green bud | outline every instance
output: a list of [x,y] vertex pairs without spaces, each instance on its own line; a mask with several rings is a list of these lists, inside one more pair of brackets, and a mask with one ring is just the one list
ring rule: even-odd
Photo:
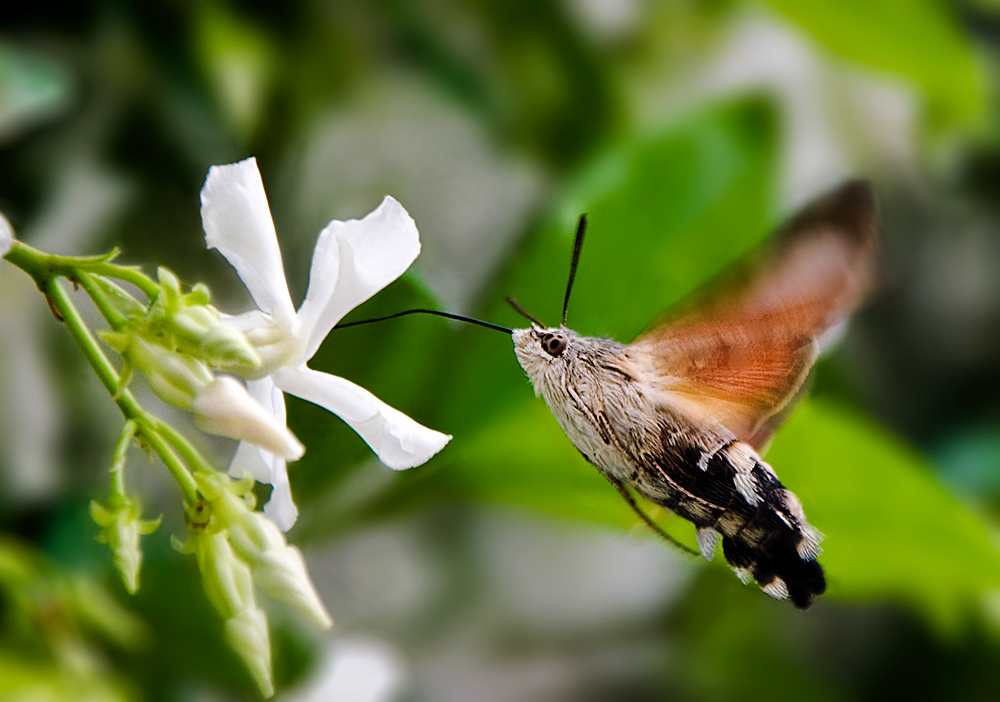
[[139,541],[141,535],[151,534],[159,527],[162,517],[155,520],[140,520],[141,510],[138,504],[130,499],[119,504],[105,507],[95,501],[90,502],[90,513],[93,519],[103,529],[96,539],[102,543],[107,543],[113,552],[114,562],[126,588],[130,594],[135,594],[138,589],[138,579],[142,557]]
[[173,299],[178,299],[181,295],[181,284],[179,278],[171,271],[167,268],[162,266],[157,269],[158,281],[163,292]]
[[154,304],[150,306],[141,330],[148,339],[168,348],[203,361],[213,368],[236,368],[253,369],[261,366],[261,360],[243,333],[222,323],[218,311],[209,304],[210,292],[204,284],[198,283],[188,294],[182,294],[180,281],[171,271],[162,267],[157,270],[161,293]]
[[200,474],[195,479],[203,495],[210,499],[217,519],[228,531],[230,544],[237,555],[250,566],[255,583],[267,596],[292,606],[321,630],[329,629],[333,624],[309,577],[301,552],[293,546],[288,545],[283,534],[271,520],[261,513],[253,511],[252,480],[234,481],[227,476]]
[[202,305],[208,305],[211,300],[211,296],[210,291],[204,283],[199,282],[194,285],[189,293],[185,297],[185,301],[189,306]]
[[146,377],[150,386],[157,395],[167,403],[182,409],[191,410],[199,390],[213,381],[214,377],[209,369],[202,362],[152,343],[135,334],[130,334],[127,348],[122,353],[123,357],[132,366],[140,370]]
[[125,378],[134,367],[144,373],[152,390],[164,401],[178,408],[192,412],[194,421],[198,428],[208,433],[248,442],[286,460],[296,460],[304,454],[304,447],[289,430],[248,395],[244,386],[232,378],[215,376],[203,362],[148,341],[137,333],[104,332],[100,335],[111,346],[120,352],[126,363]]
[[254,677],[264,697],[271,697],[274,693],[271,669],[271,655],[266,617],[261,609],[248,609],[241,612],[236,616],[227,620],[224,625],[224,636],[231,647],[244,661]]
[[175,549],[195,555],[208,599],[225,620],[224,630],[227,641],[248,667],[266,697],[273,695],[270,646],[266,617],[256,604],[253,591],[253,579],[250,569],[234,553],[227,539],[227,533],[211,510],[202,510],[194,519],[207,518],[208,522],[191,524],[188,541],[181,545],[174,539]]

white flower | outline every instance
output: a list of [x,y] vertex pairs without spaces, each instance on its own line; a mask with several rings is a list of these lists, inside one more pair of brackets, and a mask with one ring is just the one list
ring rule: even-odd
[[[202,216],[208,247],[218,249],[236,269],[259,309],[229,320],[245,333],[264,363],[259,370],[245,372],[248,392],[281,423],[285,423],[284,391],[324,407],[339,416],[365,440],[384,464],[396,470],[419,466],[444,447],[451,437],[428,429],[347,380],[310,369],[306,365],[334,325],[351,310],[403,273],[420,252],[419,234],[412,219],[398,202],[389,196],[363,220],[331,221],[320,233],[314,253],[306,298],[296,312],[286,284],[281,256],[263,185],[253,157],[235,164],[211,167],[201,194]],[[274,487],[264,512],[286,531],[298,517],[288,483],[285,461],[259,448],[240,443],[229,470],[234,475],[247,474]]]
[[7,219],[0,213],[0,257],[4,256],[12,246],[14,237],[12,229]]
[[329,645],[323,661],[318,665],[312,680],[286,697],[287,702],[321,702],[347,700],[354,702],[389,702],[400,699],[407,690],[409,675],[404,661],[399,652],[384,642],[367,638],[341,638]]

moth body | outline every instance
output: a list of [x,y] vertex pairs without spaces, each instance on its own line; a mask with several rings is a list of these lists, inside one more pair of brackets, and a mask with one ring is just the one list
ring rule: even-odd
[[818,562],[820,534],[806,520],[801,504],[760,456],[803,393],[804,382],[817,355],[818,340],[848,317],[873,286],[877,209],[871,185],[852,180],[818,199],[793,218],[766,248],[670,310],[630,344],[577,335],[564,324],[587,221],[581,216],[563,307],[563,326],[546,328],[521,310],[535,324],[512,333],[517,359],[574,446],[611,481],[628,503],[652,528],[673,542],[637,505],[629,489],[695,523],[701,553],[710,560],[720,540],[724,556],[742,580],[754,579],[767,594],[805,608],[826,589],[823,571]]
[[807,523],[797,498],[782,486],[770,466],[761,460],[756,451],[719,423],[691,418],[662,392],[644,365],[643,352],[609,339],[583,337],[566,328],[540,328],[535,326],[513,332],[515,352],[539,396],[543,397],[562,429],[581,454],[613,483],[630,486],[648,500],[673,511],[697,526],[699,549],[710,560],[720,539],[726,559],[744,582],[753,577],[769,595],[781,599],[790,598],[802,608],[826,588],[821,568],[816,562],[820,534]]

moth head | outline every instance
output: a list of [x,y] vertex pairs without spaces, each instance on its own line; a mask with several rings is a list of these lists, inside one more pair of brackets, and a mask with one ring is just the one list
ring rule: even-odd
[[515,352],[519,362],[534,383],[543,375],[561,371],[569,361],[573,353],[573,341],[577,334],[564,327],[548,328],[533,325],[529,328],[514,330],[513,337]]

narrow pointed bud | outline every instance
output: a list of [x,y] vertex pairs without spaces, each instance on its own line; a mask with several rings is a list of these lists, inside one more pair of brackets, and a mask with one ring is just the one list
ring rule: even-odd
[[134,333],[123,334],[107,332],[101,334],[101,338],[118,351],[129,365],[141,371],[147,379],[152,390],[165,402],[181,409],[191,410],[199,390],[214,379],[210,370],[201,362],[171,351],[159,345],[150,343]]
[[168,269],[161,267],[157,271],[161,293],[150,309],[145,323],[148,336],[171,349],[204,361],[213,368],[227,369],[231,367],[253,369],[261,366],[261,360],[243,333],[222,323],[218,311],[209,304],[210,292],[204,284],[199,283],[187,294],[182,293],[180,280]]
[[204,432],[254,444],[285,460],[292,461],[299,459],[304,454],[304,447],[284,424],[280,423],[247,394],[246,389],[237,381],[228,377],[216,377],[203,362],[149,342],[136,333],[103,332],[100,337],[121,353],[129,368],[136,368],[144,374],[152,390],[164,401],[178,408],[192,412],[195,425]]
[[194,520],[205,518],[206,522],[191,521],[188,542],[181,544],[174,540],[175,549],[195,555],[209,601],[225,620],[224,629],[227,642],[242,659],[254,677],[265,697],[273,695],[270,646],[266,617],[256,604],[253,591],[253,579],[249,567],[235,555],[228,541],[224,523],[208,509],[195,516]]
[[105,507],[95,501],[90,502],[90,513],[93,519],[103,529],[96,538],[100,542],[108,544],[112,551],[115,565],[129,594],[135,594],[139,586],[139,575],[142,558],[142,552],[139,545],[140,536],[151,534],[159,527],[162,517],[155,520],[144,520],[140,518],[141,510],[137,503],[129,499],[116,505]]
[[297,460],[304,454],[304,447],[292,433],[248,395],[245,388],[233,378],[221,376],[200,388],[192,403],[195,424],[203,431],[244,441],[258,446],[277,456],[289,461]]
[[271,669],[271,655],[267,622],[264,612],[259,609],[246,609],[224,623],[224,637],[234,651],[242,658],[258,684],[262,694],[266,698],[273,696],[274,692]]
[[321,630],[328,630],[333,623],[320,599],[308,574],[302,554],[296,547],[288,545],[283,534],[273,522],[260,512],[253,511],[252,480],[234,481],[226,475],[213,476],[197,475],[196,480],[202,493],[212,501],[213,508],[219,520],[227,525],[229,542],[235,552],[251,569],[255,584],[269,597],[286,603],[298,611]]

